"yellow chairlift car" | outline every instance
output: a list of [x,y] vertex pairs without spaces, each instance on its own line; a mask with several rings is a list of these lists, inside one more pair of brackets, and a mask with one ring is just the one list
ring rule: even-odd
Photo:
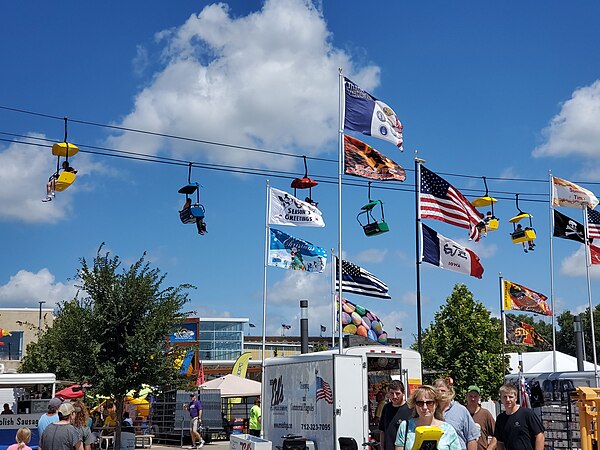
[[[49,179],[49,190],[61,192],[65,190],[75,181],[77,171],[70,166],[69,161],[69,157],[76,155],[79,151],[77,145],[67,142],[67,125],[68,119],[65,117],[65,126],[64,141],[53,144],[52,149],[52,155],[57,157],[57,166],[56,171]],[[64,160],[61,165],[61,158],[64,158]]]
[[486,191],[484,196],[475,199],[471,202],[473,206],[477,208],[486,207],[490,206],[491,210],[487,212],[481,224],[480,231],[484,233],[497,230],[499,226],[499,220],[494,214],[494,205],[498,200],[488,195],[489,194],[486,177],[482,177],[483,179]]
[[[533,215],[522,211],[519,207],[518,200],[518,192],[516,195],[516,204],[519,214],[509,220],[513,225],[513,232],[510,233],[512,242],[515,244],[522,244],[523,248],[526,253],[530,250],[534,250],[535,246],[534,241],[536,238],[536,234],[532,221]],[[525,227],[520,223],[523,219],[528,220],[528,223]]]

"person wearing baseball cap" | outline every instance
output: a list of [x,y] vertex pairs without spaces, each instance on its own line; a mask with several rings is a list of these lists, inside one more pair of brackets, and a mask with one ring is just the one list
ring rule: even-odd
[[40,438],[39,446],[39,450],[83,450],[83,445],[80,434],[71,423],[71,419],[75,411],[74,406],[69,402],[63,402],[58,408],[58,415],[60,420],[47,426]]
[[48,405],[47,412],[42,415],[38,421],[38,436],[42,436],[43,432],[48,425],[59,421],[59,417],[57,411],[59,407],[62,403],[62,399],[55,397],[49,401]]
[[481,390],[477,385],[472,385],[467,388],[466,403],[467,408],[473,419],[480,431],[480,436],[477,442],[477,450],[486,450],[489,448],[494,448],[496,444],[496,438],[492,435],[494,434],[495,420],[491,413],[486,409],[481,407],[480,401],[481,399]]

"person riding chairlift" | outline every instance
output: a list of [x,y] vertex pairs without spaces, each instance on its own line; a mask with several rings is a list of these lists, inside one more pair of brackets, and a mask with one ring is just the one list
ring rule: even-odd
[[[196,217],[195,215],[196,227],[197,225],[198,234],[203,235],[207,233],[207,229],[206,224],[204,220],[204,217]],[[183,207],[183,210],[190,209],[192,205],[192,201],[190,197],[187,197],[186,201]]]
[[[60,173],[57,171],[50,176],[47,185],[47,193],[46,198],[41,201],[48,202],[52,200],[55,195],[55,190],[56,182],[60,176]],[[70,166],[68,161],[64,160],[62,164],[62,170],[65,172],[70,172],[75,174],[78,172],[74,168]]]

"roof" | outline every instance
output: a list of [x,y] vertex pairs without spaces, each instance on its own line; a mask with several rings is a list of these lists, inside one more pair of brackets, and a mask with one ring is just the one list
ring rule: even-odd
[[38,384],[52,384],[56,382],[56,378],[55,374],[49,373],[21,373],[17,374],[5,373],[0,375],[0,386],[7,387],[28,386]]
[[[523,367],[523,373],[530,373],[558,372],[567,371],[577,371],[577,359],[570,355],[557,351],[556,354],[556,370],[554,370],[553,363],[553,351],[545,351],[543,352],[530,352],[522,353]],[[510,359],[509,368],[511,374],[517,374],[519,365],[518,353],[508,353]],[[584,360],[584,371],[594,371],[594,364]]]
[[229,374],[224,376],[207,382],[201,385],[199,389],[219,389],[221,392],[221,397],[246,397],[261,396],[261,383],[246,378],[242,378],[232,374]]

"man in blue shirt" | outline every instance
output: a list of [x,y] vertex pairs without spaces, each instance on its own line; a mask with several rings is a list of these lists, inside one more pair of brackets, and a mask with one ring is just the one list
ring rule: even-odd
[[40,418],[38,422],[38,436],[42,436],[43,432],[47,426],[51,423],[55,423],[59,421],[59,417],[57,412],[62,402],[61,398],[53,397],[49,402],[47,412],[43,414]]

